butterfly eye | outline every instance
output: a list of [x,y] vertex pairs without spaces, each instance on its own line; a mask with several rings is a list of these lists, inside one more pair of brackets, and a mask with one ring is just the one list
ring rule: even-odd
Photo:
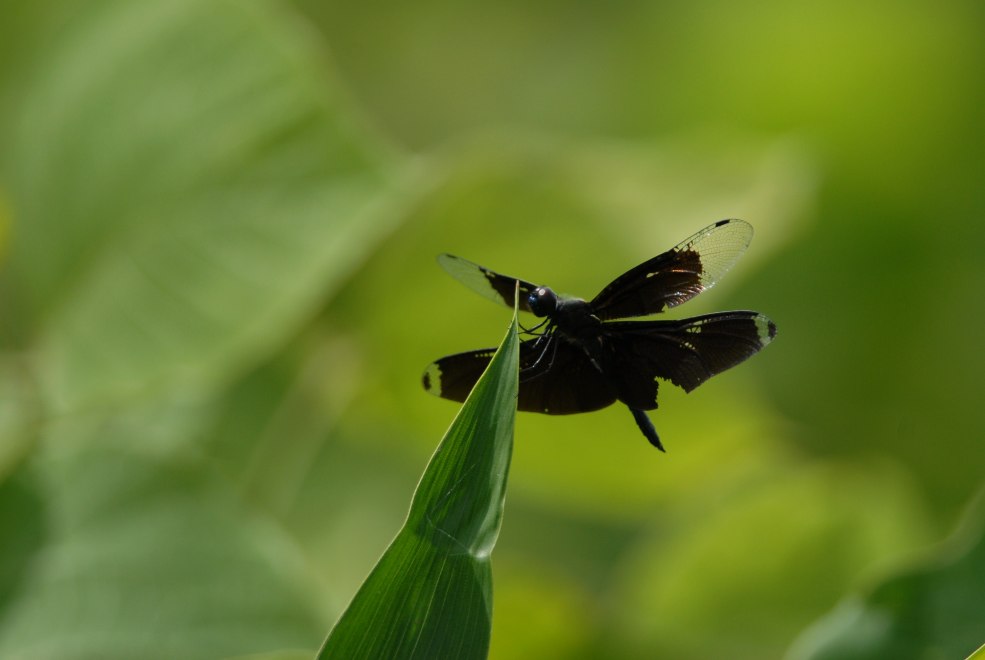
[[532,313],[538,317],[545,317],[555,312],[557,305],[557,296],[552,290],[546,287],[539,287],[528,296],[528,305]]

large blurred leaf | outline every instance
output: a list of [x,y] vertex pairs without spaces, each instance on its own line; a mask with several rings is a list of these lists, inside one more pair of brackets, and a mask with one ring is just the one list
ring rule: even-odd
[[[657,655],[681,660],[726,657],[734,660],[778,657],[805,625],[827,610],[874,561],[913,546],[920,538],[920,509],[904,478],[887,466],[874,464],[863,470],[837,465],[807,467],[790,460],[781,465],[763,465],[760,472],[722,482],[704,479],[702,496],[666,505],[665,519],[656,521],[650,541],[635,547],[632,559],[622,564],[621,613],[618,622],[638,651],[658,649]],[[792,584],[799,592],[791,596]]]
[[518,349],[516,311],[502,344],[447,432],[422,477],[405,524],[327,638],[319,658],[485,658],[488,653],[492,612],[492,582],[490,555],[500,530],[512,446],[518,384]]
[[[218,475],[193,462],[166,461],[126,449],[105,446],[76,455],[36,457],[0,489],[0,517],[4,538],[0,568],[0,658],[207,658],[285,648],[313,648],[317,643],[325,614],[318,609],[300,552],[277,529],[244,509]],[[116,438],[115,445],[134,445],[139,438]]]
[[791,651],[789,658],[800,660],[930,660],[968,657],[985,641],[985,493],[980,493],[970,508],[963,525],[936,555],[875,586],[868,594],[849,598],[805,633]]
[[0,118],[0,186],[8,200],[13,228],[2,281],[9,344],[37,349],[40,381],[47,400],[62,409],[103,401],[130,390],[166,385],[176,379],[214,379],[271,346],[302,319],[347,274],[389,226],[384,215],[366,216],[377,208],[390,178],[386,157],[355,122],[339,88],[325,72],[324,57],[287,13],[264,2],[103,2],[70,4],[18,2],[4,10],[18,19],[0,24],[0,42],[20,66],[7,78]]
[[42,412],[42,408],[37,387],[29,362],[21,356],[0,356],[0,484],[30,450],[36,437],[37,425]]

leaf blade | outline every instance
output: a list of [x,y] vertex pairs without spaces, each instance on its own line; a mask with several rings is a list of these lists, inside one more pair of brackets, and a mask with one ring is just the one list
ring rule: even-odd
[[501,526],[512,445],[518,383],[518,352],[516,310],[505,338],[445,435],[429,463],[415,493],[406,522],[328,636],[318,658],[431,658],[435,657],[484,658],[488,652],[492,611],[491,568],[489,559]]

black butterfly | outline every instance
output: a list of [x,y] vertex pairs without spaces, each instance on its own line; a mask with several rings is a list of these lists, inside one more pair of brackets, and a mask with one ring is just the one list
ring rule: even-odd
[[[592,301],[559,297],[549,288],[508,277],[452,255],[440,254],[438,261],[452,276],[487,298],[513,307],[515,286],[520,285],[519,308],[546,320],[525,333],[534,337],[520,343],[520,379],[518,410],[556,415],[586,412],[606,407],[618,400],[628,406],[644,436],[658,449],[664,450],[653,425],[644,411],[657,409],[657,379],[665,379],[689,392],[711,377],[740,363],[767,345],[776,336],[776,326],[768,317],[753,311],[720,312],[679,320],[617,321],[623,318],[650,315],[681,304],[713,286],[726,273],[748,246],[754,232],[750,224],[738,219],[725,219],[705,228],[672,249],[633,268],[610,283]],[[423,376],[423,387],[434,395],[463,402],[486,367],[495,349],[484,349],[447,356],[429,365]]]

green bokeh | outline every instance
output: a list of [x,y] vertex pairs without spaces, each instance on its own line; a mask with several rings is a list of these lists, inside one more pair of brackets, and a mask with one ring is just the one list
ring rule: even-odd
[[673,315],[752,307],[777,321],[779,337],[763,354],[686,395],[664,385],[654,421],[670,452],[653,452],[622,408],[563,418],[519,414],[505,518],[496,553],[492,657],[775,657],[843,598],[947,535],[985,476],[983,441],[985,175],[985,9],[979,1],[778,2],[455,3],[9,2],[0,25],[0,516],[0,648],[14,655],[43,641],[63,654],[156,649],[161,657],[193,657],[302,648],[314,651],[400,526],[421,471],[458,408],[421,390],[423,366],[444,354],[497,344],[510,313],[467,291],[441,271],[433,257],[446,251],[577,296],[592,296],[614,276],[719,218],[743,217],[757,229],[750,250],[720,284]]

